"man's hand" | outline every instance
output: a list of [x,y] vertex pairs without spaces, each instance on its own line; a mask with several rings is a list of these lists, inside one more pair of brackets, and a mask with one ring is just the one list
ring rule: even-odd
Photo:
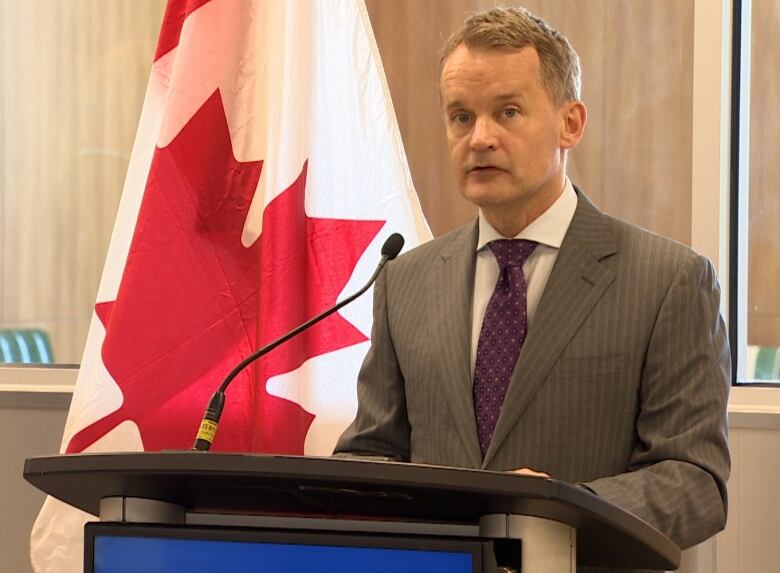
[[516,473],[522,475],[551,479],[551,477],[548,473],[524,467],[525,468],[514,469],[516,470],[510,470],[511,473]]

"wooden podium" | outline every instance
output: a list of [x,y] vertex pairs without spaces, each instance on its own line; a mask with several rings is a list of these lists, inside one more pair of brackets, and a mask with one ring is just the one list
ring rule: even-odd
[[[340,534],[342,539],[376,538],[430,541],[435,547],[437,538],[457,547],[458,540],[483,548],[474,571],[495,571],[498,565],[528,573],[573,573],[577,564],[644,569],[677,569],[681,551],[670,539],[641,519],[583,489],[567,483],[507,473],[349,459],[189,452],[62,455],[27,459],[23,476],[41,491],[100,518],[100,522],[130,529],[136,524],[157,524],[174,529],[185,539],[190,531],[228,532],[235,530],[273,533],[273,538],[297,542],[292,532],[319,532],[327,542],[328,535]],[[85,561],[92,558],[85,550]]]

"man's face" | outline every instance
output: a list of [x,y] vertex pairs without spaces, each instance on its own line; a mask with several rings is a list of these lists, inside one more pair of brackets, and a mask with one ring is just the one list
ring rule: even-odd
[[481,207],[486,214],[507,209],[527,212],[538,207],[545,209],[556,199],[562,190],[564,181],[564,157],[562,137],[565,130],[565,110],[553,103],[541,84],[539,59],[535,48],[499,50],[472,50],[461,44],[444,62],[441,80],[441,91],[448,141],[454,173],[462,194],[469,201]]

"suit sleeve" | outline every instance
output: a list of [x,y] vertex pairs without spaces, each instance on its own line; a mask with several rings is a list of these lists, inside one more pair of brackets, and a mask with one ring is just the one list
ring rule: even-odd
[[730,354],[726,332],[719,310],[720,293],[713,267],[704,257],[694,256],[686,259],[674,278],[660,308],[647,350],[641,381],[640,404],[636,423],[637,445],[631,455],[628,472],[582,484],[601,496],[639,516],[670,536],[681,547],[686,548],[704,540],[725,527],[727,504],[726,485],[730,464],[728,451],[726,410],[731,378]]
[[359,373],[357,384],[358,408],[356,418],[339,439],[334,451],[335,455],[366,456],[378,457],[395,461],[410,461],[410,429],[407,414],[404,383],[390,333],[387,306],[387,288],[388,276],[393,264],[389,263],[381,273],[374,288],[374,303],[371,345]]

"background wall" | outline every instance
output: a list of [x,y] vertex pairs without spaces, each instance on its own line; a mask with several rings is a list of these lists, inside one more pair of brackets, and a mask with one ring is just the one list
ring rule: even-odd
[[41,327],[51,335],[55,358],[60,363],[79,363],[132,147],[165,4],[165,0],[134,0],[130,2],[106,2],[102,0],[0,0],[0,31],[3,41],[0,50],[0,232],[0,328]]
[[[758,417],[734,415],[731,419],[729,445],[732,458],[732,475],[728,484],[729,500],[729,515],[726,530],[716,538],[714,573],[772,573],[780,568],[780,546],[777,542],[777,536],[780,529],[780,491],[777,486],[777,478],[780,474],[780,456],[777,451],[780,440],[780,415],[774,415],[770,423],[761,422]],[[707,568],[700,573],[710,573]]]
[[0,485],[0,571],[7,573],[32,573],[29,556],[29,540],[33,523],[43,503],[45,496],[22,479],[22,475],[25,459],[32,456],[49,455],[58,452],[71,395],[64,393],[44,393],[25,391],[21,388],[10,391],[0,391]]
[[[680,241],[690,244],[693,2],[674,0],[634,0],[628,3],[611,0],[529,0],[521,4],[549,21],[569,38],[583,61],[583,97],[589,111],[585,138],[570,157],[569,175],[603,210]],[[367,5],[383,61],[416,188],[429,223],[436,236],[474,218],[477,210],[460,197],[451,174],[442,118],[437,98],[439,51],[444,42],[470,12],[494,6],[493,0],[393,0],[367,0]]]

